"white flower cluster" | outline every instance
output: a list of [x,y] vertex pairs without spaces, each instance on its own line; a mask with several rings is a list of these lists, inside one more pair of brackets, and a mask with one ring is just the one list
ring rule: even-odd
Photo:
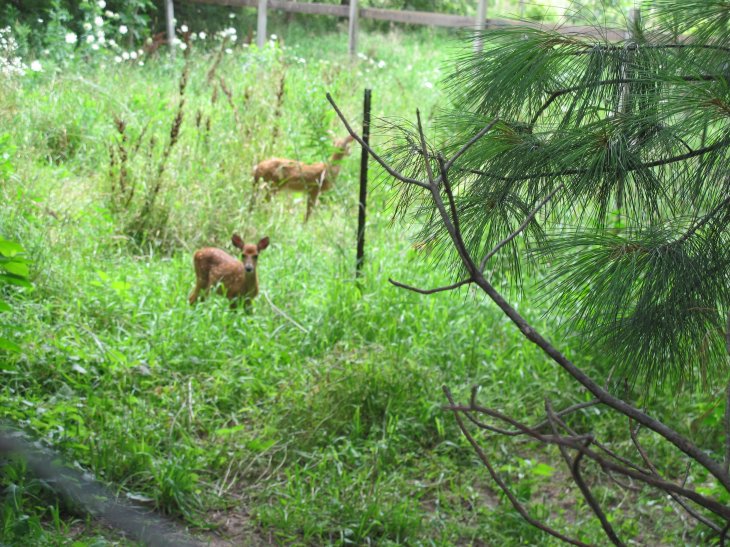
[[357,57],[363,61],[367,62],[371,65],[379,69],[383,69],[387,66],[386,62],[382,60],[377,61],[373,58],[370,58],[365,54],[361,52],[357,52]]
[[[18,45],[10,27],[0,28],[0,74],[9,76],[16,75],[24,75],[28,67],[23,62],[18,53]],[[40,63],[37,64],[40,68]]]
[[220,39],[228,39],[232,42],[236,42],[237,38],[237,32],[235,28],[231,27],[218,32],[217,35]]

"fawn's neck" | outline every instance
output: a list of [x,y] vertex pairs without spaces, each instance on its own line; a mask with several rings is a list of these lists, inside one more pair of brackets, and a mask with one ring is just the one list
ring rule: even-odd
[[255,268],[253,272],[244,272],[243,289],[244,294],[249,294],[258,291],[258,277],[257,268]]

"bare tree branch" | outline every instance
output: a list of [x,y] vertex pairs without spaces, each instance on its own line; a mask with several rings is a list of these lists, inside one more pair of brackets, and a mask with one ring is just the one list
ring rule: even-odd
[[438,292],[449,291],[471,283],[474,281],[471,278],[465,279],[450,285],[436,288],[432,289],[422,289],[401,283],[389,278],[388,280],[392,285],[422,294],[433,294]]
[[389,164],[384,160],[355,132],[353,130],[340,110],[329,93],[327,92],[326,97],[334,109],[350,135],[393,177],[407,184],[412,184],[426,189],[430,187],[425,183],[419,180],[405,176],[391,168]]
[[541,208],[547,204],[556,194],[559,191],[564,188],[564,184],[560,184],[551,192],[537,206],[527,217],[518,228],[495,246],[482,260],[479,266],[479,271],[483,273],[489,259],[495,255],[500,249],[506,245],[527,228],[529,224],[534,218]]
[[[499,487],[505,494],[517,512],[529,523],[535,527],[561,540],[576,546],[585,547],[589,547],[589,545],[576,539],[571,538],[538,521],[534,519],[511,491],[507,485],[496,472],[485,453],[473,437],[461,419],[458,412],[454,412],[455,418],[460,429],[471,445],[488,471]],[[443,390],[450,404],[455,407],[454,400],[448,387],[443,386]]]
[[[713,499],[704,496],[695,491],[665,480],[659,477],[636,470],[628,466],[618,464],[601,456],[584,445],[585,440],[592,437],[588,435],[584,435],[567,437],[551,435],[544,435],[493,409],[480,407],[479,411],[504,421],[517,428],[536,440],[548,444],[562,445],[582,452],[606,470],[615,472],[652,486],[667,493],[672,492],[691,500],[726,520],[730,520],[730,507]],[[470,406],[453,405],[446,408],[456,413],[472,410]]]
[[[716,532],[721,532],[722,528],[712,521],[700,514],[687,504],[685,501],[675,494],[671,492],[667,494],[690,515],[698,521],[707,526]],[[638,436],[639,424],[635,429],[631,427],[631,421],[629,418],[629,430],[632,441],[640,454],[644,462],[654,475],[661,476],[653,463],[649,458],[645,450],[639,441]],[[686,476],[682,485],[683,487],[686,482]]]
[[[584,481],[580,471],[580,462],[584,455],[584,452],[578,452],[572,462],[567,448],[559,444],[559,449],[572,475],[575,482],[581,491],[586,501],[600,522],[606,534],[615,545],[624,547],[626,545],[620,539],[607,519],[599,504],[593,495],[588,484]],[[554,435],[558,436],[556,417],[550,402],[546,399],[545,404],[546,412]],[[592,439],[585,440],[586,449],[592,442]]]

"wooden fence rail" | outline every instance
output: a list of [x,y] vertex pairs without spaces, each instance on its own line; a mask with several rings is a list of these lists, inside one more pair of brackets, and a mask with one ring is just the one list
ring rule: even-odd
[[[537,23],[502,19],[488,19],[487,14],[487,0],[479,0],[477,17],[418,11],[405,11],[358,7],[358,0],[350,0],[350,5],[299,2],[286,0],[186,0],[186,2],[234,7],[252,7],[258,9],[257,43],[261,48],[265,43],[267,34],[266,30],[267,10],[272,9],[293,13],[297,13],[345,17],[349,19],[349,51],[352,56],[357,52],[358,19],[369,19],[407,24],[461,28],[474,28],[478,29],[501,28],[519,25],[534,28],[552,28],[564,34],[581,34],[618,41],[625,38],[627,31],[615,29],[597,29],[592,27],[564,25],[556,26],[548,26]],[[172,17],[172,8],[173,0],[166,0],[168,17]],[[478,42],[475,47],[482,47]],[[174,36],[170,36],[171,43]]]

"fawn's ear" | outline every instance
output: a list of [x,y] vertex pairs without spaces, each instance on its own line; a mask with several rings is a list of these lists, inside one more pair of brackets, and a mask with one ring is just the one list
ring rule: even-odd
[[244,249],[244,243],[240,236],[237,234],[233,234],[232,239],[232,244],[236,247],[240,249]]
[[258,242],[257,247],[258,250],[261,251],[268,247],[268,246],[270,242],[269,237],[264,237]]

